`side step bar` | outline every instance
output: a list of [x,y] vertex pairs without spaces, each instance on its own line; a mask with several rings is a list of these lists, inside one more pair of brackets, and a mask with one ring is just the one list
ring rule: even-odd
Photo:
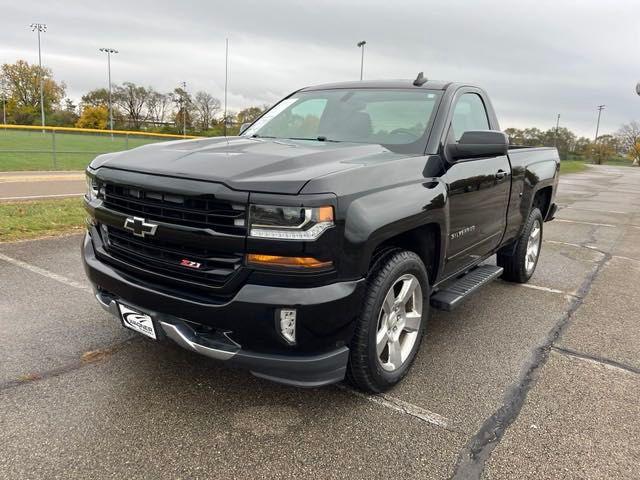
[[433,307],[441,310],[450,311],[458,306],[470,295],[483,286],[500,276],[503,272],[504,268],[492,265],[482,265],[470,271],[445,288],[439,291],[432,296],[430,302]]

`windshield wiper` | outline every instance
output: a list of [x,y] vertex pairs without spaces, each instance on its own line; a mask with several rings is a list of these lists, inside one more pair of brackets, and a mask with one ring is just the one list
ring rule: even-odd
[[338,143],[341,141],[330,139],[329,139],[325,136],[320,135],[315,138],[292,137],[288,137],[288,139],[293,140],[304,140],[311,141],[330,142]]
[[272,136],[266,136],[260,135],[256,133],[256,134],[251,135],[251,138],[269,138],[273,139],[278,137]]

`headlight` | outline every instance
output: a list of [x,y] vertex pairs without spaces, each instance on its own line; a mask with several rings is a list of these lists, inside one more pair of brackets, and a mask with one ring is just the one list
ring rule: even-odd
[[281,206],[251,205],[249,218],[250,224],[249,235],[253,237],[277,239],[314,241],[321,236],[323,232],[334,225],[333,207],[329,206],[315,207],[295,207]]
[[98,196],[98,185],[94,177],[87,175],[86,176],[87,190],[86,194],[87,200],[91,201],[95,200]]

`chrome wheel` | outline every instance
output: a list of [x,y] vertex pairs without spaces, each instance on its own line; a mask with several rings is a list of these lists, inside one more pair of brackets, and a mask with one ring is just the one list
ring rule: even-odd
[[394,283],[385,296],[383,304],[379,313],[376,336],[376,349],[378,360],[385,371],[394,371],[402,366],[409,356],[417,340],[422,320],[422,308],[423,300],[421,284],[413,274],[405,274]]
[[541,225],[540,221],[536,219],[531,230],[527,245],[525,260],[525,268],[528,275],[532,273],[536,265],[540,250],[541,240]]

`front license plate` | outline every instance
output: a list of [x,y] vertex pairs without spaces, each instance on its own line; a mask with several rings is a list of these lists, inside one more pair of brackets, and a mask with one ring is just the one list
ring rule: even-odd
[[122,320],[124,326],[130,329],[156,340],[157,339],[155,329],[152,318],[148,315],[142,313],[132,309],[122,304],[118,304]]

